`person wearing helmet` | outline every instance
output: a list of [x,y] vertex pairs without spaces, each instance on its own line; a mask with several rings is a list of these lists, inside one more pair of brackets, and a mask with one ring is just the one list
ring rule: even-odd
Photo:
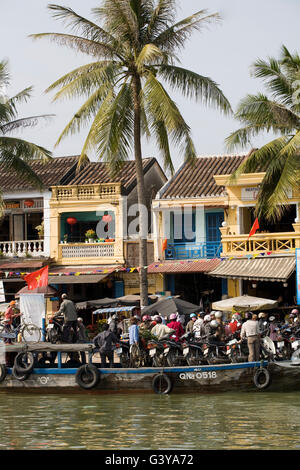
[[[257,318],[258,318],[256,314],[252,314],[248,311],[248,320],[243,323],[241,330],[241,336],[240,343],[245,338],[247,338],[247,342],[249,351],[248,362],[259,361],[260,355],[260,333]],[[252,317],[249,318],[250,314]]]
[[151,334],[152,334],[158,338],[158,340],[162,339],[164,337],[168,336],[173,333],[175,332],[175,330],[171,328],[170,328],[166,325],[163,324],[162,319],[159,315],[155,317],[155,321],[156,323],[151,329]]
[[278,342],[278,333],[277,333],[279,330],[278,326],[275,320],[275,316],[271,315],[268,320],[269,320],[269,328],[268,335],[272,341],[276,342],[277,340]]
[[176,335],[175,341],[178,342],[180,338],[184,333],[184,330],[180,321],[177,320],[177,315],[176,313],[172,313],[169,318],[170,320],[170,321],[167,325],[167,326],[175,331],[175,335]]
[[222,326],[216,319],[213,319],[209,324],[209,333],[208,337],[210,342],[216,344],[224,344],[224,334]]
[[150,330],[151,328],[151,317],[148,315],[143,315],[142,319],[142,323],[139,326],[141,331],[144,330]]
[[186,326],[186,330],[185,328],[186,333],[192,333],[193,331],[194,325],[197,320],[197,317],[195,313],[191,313],[190,315],[190,319]]
[[[10,302],[8,307],[5,312],[4,319],[5,324],[7,331],[11,330],[13,326],[13,323],[17,317],[20,317],[21,313],[17,313],[16,308],[16,304],[15,300],[14,300]],[[8,338],[4,338],[4,343],[8,344],[12,344],[12,340]]]
[[63,342],[68,343],[77,343],[77,314],[76,307],[73,301],[68,298],[67,294],[63,293],[61,297],[62,298],[62,302],[59,309],[54,316],[64,315],[63,339]]
[[260,333],[262,334],[266,333],[268,325],[267,318],[267,314],[263,312],[260,312],[258,315],[258,322]]
[[193,326],[193,331],[195,339],[199,340],[205,333],[204,328],[204,321],[201,315],[198,315],[198,317]]
[[240,330],[242,325],[241,320],[241,318],[239,314],[238,313],[234,313],[232,316],[232,318],[229,324],[229,333],[232,334],[233,334]]
[[226,335],[225,332],[225,325],[223,321],[223,314],[221,311],[217,311],[215,314],[215,319],[218,324],[219,340],[219,341],[224,342],[225,340]]

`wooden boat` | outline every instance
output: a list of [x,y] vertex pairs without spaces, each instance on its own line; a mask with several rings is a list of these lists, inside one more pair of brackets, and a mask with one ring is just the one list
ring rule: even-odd
[[[172,392],[215,393],[219,392],[261,390],[300,390],[300,363],[295,363],[291,361],[273,362],[264,361],[194,366],[156,367],[126,368],[116,367],[103,369],[91,362],[93,345],[87,344],[65,345],[53,345],[46,343],[23,346],[18,344],[6,347],[9,352],[44,352],[49,351],[57,353],[57,364],[53,367],[34,367],[26,377],[15,378],[12,367],[5,367],[5,376],[0,377],[0,390],[23,390],[72,391],[91,391],[96,392],[119,391],[146,391],[164,394]],[[62,362],[62,354],[71,351],[87,351],[89,358],[88,363],[76,368]]]

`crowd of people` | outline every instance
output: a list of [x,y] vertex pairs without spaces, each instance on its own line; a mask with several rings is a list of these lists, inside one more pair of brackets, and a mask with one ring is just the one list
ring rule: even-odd
[[[300,327],[300,313],[298,309],[293,309],[282,321],[278,314],[262,312],[257,314],[249,312],[231,314],[229,318],[220,311],[193,313],[186,315],[179,315],[176,311],[167,316],[158,313],[153,316],[135,314],[129,319],[130,325],[128,329],[130,346],[139,345],[146,332],[158,340],[171,335],[174,341],[179,342],[185,333],[191,333],[195,341],[207,340],[221,344],[229,340],[232,335],[238,334],[240,343],[247,338],[249,353],[248,361],[254,361],[259,360],[260,348],[260,339],[262,335],[267,335],[276,343],[281,326],[285,324],[293,328]],[[63,293],[61,305],[54,316],[63,315],[64,322],[63,335],[63,342],[76,343],[84,343],[89,341],[83,319],[78,317],[75,304]],[[124,323],[117,312],[103,326],[103,330],[92,340],[99,350],[103,366],[107,361],[112,365],[114,345],[119,341],[120,337],[124,332]],[[11,301],[5,313],[4,320],[10,328],[20,315],[16,308],[15,301]]]

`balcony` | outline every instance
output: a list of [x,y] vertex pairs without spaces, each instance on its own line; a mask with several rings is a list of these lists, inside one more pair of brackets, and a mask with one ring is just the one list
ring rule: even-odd
[[109,183],[101,184],[95,184],[75,186],[56,186],[52,187],[52,201],[69,201],[73,200],[78,201],[86,200],[113,199],[121,194],[121,184],[117,183],[113,184]]
[[87,243],[61,244],[59,245],[60,249],[61,257],[64,258],[109,258],[115,256],[115,243],[110,243],[106,242],[104,243]]
[[172,260],[197,259],[212,259],[220,257],[222,246],[220,242],[214,242],[188,243],[168,243],[167,249],[165,251],[165,259]]
[[223,252],[222,254],[228,256],[253,254],[256,253],[266,253],[281,254],[286,253],[300,247],[300,232],[296,231],[294,232],[270,233],[259,233],[254,235],[249,239],[247,234],[235,235],[223,234],[222,238]]
[[24,240],[22,241],[6,241],[0,242],[0,250],[3,257],[16,257],[14,256],[21,257],[37,257],[44,256],[44,240]]

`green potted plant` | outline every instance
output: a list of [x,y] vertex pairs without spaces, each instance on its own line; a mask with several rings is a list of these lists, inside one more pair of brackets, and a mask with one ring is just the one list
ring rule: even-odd
[[94,242],[96,237],[96,232],[92,229],[90,229],[85,232],[85,238],[89,241],[87,242],[92,243]]
[[65,234],[64,237],[64,243],[66,244],[68,241],[68,234]]
[[40,225],[36,226],[35,229],[36,229],[38,233],[39,239],[43,239],[44,237],[44,221],[42,221]]

